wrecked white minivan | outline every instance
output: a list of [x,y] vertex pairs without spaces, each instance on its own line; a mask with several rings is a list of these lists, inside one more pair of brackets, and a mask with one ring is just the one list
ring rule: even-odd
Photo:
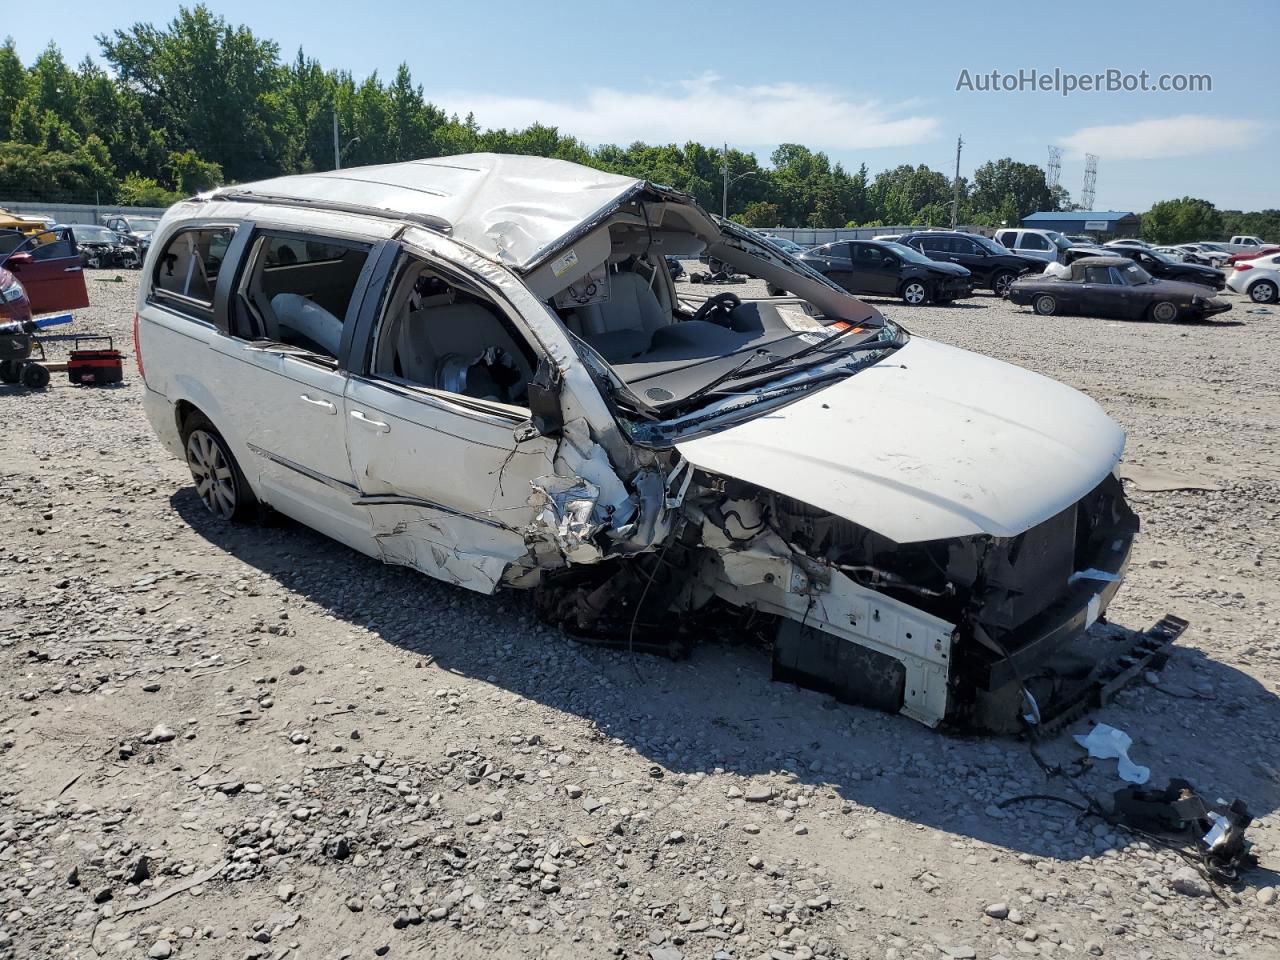
[[[772,641],[776,676],[919,719],[1001,727],[1119,676],[1156,650],[1097,650],[1084,640],[1119,586],[1137,524],[1112,473],[1125,438],[1095,402],[1066,386],[1007,364],[919,338],[743,228],[710,215],[682,192],[561,161],[508,155],[467,155],[287,177],[218,190],[171,207],[153,237],[137,305],[136,342],[150,422],[169,450],[189,463],[199,496],[217,516],[236,520],[265,504],[368,554],[480,592],[535,588],[542,613],[584,638],[673,649],[701,635],[746,631]],[[787,298],[690,297],[676,291],[663,259],[707,252],[791,293]]]

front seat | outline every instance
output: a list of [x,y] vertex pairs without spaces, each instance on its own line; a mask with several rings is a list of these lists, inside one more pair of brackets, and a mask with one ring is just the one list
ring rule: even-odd
[[281,342],[292,343],[291,332],[308,342],[302,346],[310,345],[335,358],[339,355],[343,324],[341,320],[317,304],[297,294],[282,293],[272,297],[270,304],[279,328]]
[[611,275],[609,300],[576,308],[581,325],[583,339],[611,363],[621,362],[645,353],[649,348],[654,332],[672,322],[672,318],[662,307],[647,281],[637,273],[626,271]]

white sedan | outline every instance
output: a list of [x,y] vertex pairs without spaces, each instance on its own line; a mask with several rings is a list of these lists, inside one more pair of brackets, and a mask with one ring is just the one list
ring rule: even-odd
[[1280,254],[1268,254],[1252,260],[1238,262],[1227,277],[1227,287],[1233,291],[1247,296],[1255,303],[1276,303],[1280,296]]

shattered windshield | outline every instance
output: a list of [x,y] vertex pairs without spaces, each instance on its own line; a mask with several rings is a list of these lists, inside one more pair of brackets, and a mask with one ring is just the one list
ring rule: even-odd
[[1120,269],[1120,273],[1127,285],[1139,285],[1153,282],[1154,278],[1146,271],[1136,263],[1132,263],[1127,266]]

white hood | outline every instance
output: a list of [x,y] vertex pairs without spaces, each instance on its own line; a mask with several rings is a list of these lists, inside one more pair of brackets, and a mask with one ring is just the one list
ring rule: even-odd
[[1125,434],[1092,399],[1061,383],[1006,363],[920,338],[912,338],[905,347],[846,379],[784,407],[710,435],[676,443],[681,453],[696,466],[719,475],[741,479],[837,515],[901,543],[984,534],[1012,537],[1053,516],[1091,491],[1119,462]]

